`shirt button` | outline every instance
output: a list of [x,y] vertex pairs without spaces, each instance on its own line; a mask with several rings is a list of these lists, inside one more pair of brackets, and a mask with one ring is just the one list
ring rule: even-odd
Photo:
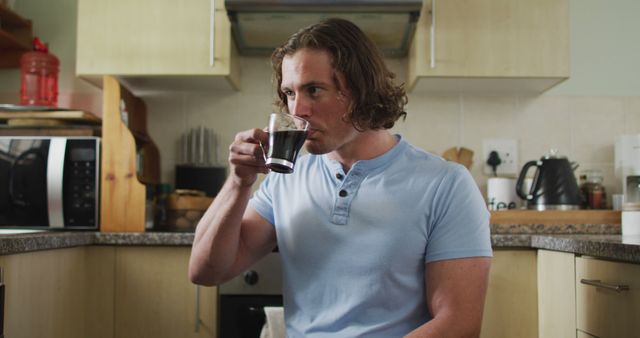
[[337,172],[336,177],[338,180],[342,180],[344,177],[342,174],[338,173]]
[[346,190],[342,190],[339,192],[339,196],[342,197],[346,197],[348,193],[347,192]]

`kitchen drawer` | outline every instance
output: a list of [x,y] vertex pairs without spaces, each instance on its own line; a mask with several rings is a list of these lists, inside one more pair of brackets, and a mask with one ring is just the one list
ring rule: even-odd
[[[576,257],[576,313],[577,329],[601,338],[611,338],[637,337],[640,330],[640,284],[640,265],[607,261],[588,257]],[[601,286],[587,285],[584,281],[595,281],[612,286],[628,286],[627,290],[618,291]]]

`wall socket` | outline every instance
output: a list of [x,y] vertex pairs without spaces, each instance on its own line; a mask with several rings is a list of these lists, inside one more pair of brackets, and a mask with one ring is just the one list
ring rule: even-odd
[[486,163],[492,151],[496,151],[503,162],[496,167],[496,173],[498,176],[503,175],[519,175],[518,160],[518,141],[515,139],[485,139],[483,142],[483,159],[484,173],[489,176],[493,176],[493,168]]

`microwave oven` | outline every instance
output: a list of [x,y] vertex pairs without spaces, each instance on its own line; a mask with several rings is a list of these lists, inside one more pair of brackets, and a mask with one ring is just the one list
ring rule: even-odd
[[7,228],[84,229],[98,229],[99,221],[100,137],[40,137],[12,136],[10,137],[0,137],[0,227]]

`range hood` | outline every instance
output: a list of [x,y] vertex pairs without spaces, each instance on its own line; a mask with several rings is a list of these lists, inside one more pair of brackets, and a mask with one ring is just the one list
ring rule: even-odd
[[267,0],[225,0],[225,5],[231,24],[233,37],[240,53],[244,55],[270,55],[274,48],[284,43],[290,35],[302,28],[326,18],[333,17],[338,17],[350,20],[360,27],[376,44],[386,56],[406,56],[409,47],[415,30],[415,25],[419,16],[423,0]]

